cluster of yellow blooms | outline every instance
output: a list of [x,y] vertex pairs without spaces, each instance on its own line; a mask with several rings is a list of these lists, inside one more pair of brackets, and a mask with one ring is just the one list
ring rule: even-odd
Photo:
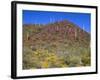
[[69,67],[73,67],[78,66],[76,67],[81,66],[89,66],[90,62],[90,56],[89,58],[90,55],[85,52],[81,57],[81,55],[79,56],[75,55],[69,56],[64,55],[66,56],[58,56],[55,52],[51,52],[47,50],[43,49],[38,49],[29,53],[26,54],[28,55],[24,55],[23,60],[24,64],[25,64],[23,68],[27,69],[36,68],[56,68]]
[[[68,65],[64,64],[63,58],[62,60],[60,57],[58,57],[55,53],[51,53],[47,51],[49,50],[37,49],[39,50],[34,51],[35,58],[36,56],[39,60],[38,61],[40,61],[40,67],[43,68],[56,67],[66,67]],[[38,63],[39,62],[37,62],[37,63]]]

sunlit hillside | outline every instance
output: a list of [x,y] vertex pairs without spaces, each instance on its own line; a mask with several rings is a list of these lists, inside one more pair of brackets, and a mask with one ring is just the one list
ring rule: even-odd
[[89,66],[91,66],[91,61],[90,42],[90,33],[87,32],[82,29],[73,23],[66,20],[64,20],[62,21],[56,22],[44,25],[38,24],[29,24],[23,25],[23,69],[27,69],[44,68],[54,68],[71,67]]

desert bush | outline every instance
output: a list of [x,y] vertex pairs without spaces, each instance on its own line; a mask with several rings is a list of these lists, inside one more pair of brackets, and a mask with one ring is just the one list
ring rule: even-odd
[[91,52],[90,48],[84,48],[81,50],[81,54],[80,55],[83,66],[87,66],[91,65],[91,54],[90,50]]
[[74,55],[68,55],[70,56],[65,56],[64,59],[65,63],[69,66],[67,67],[71,67],[82,66],[81,62],[80,64],[81,61],[80,56]]
[[[33,51],[27,48],[28,49],[25,49],[23,56],[23,69],[27,69],[40,68],[55,68],[66,67],[70,67],[85,66],[89,66],[91,61],[90,57],[91,57],[90,53],[90,49],[85,48],[79,49],[81,48],[73,48],[67,49],[67,53],[61,55],[61,54],[55,51],[57,49],[51,48],[50,51],[47,47],[47,49],[43,48],[35,48],[37,49]],[[66,51],[66,49],[62,47],[61,51],[62,50]]]
[[67,64],[65,64],[63,59],[59,57],[54,53],[48,52],[48,50],[39,49],[35,51],[32,52],[34,53],[27,53],[24,55],[22,56],[24,56],[23,59],[23,68],[25,69],[38,68],[53,68],[57,67],[55,68],[60,67],[67,67]]

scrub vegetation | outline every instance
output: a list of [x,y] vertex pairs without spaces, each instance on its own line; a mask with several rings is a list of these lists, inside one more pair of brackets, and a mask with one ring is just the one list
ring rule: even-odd
[[69,67],[73,67],[90,66],[91,65],[91,61],[90,38],[90,34],[79,27],[71,22],[67,21],[68,20],[64,20],[62,21],[61,21],[44,25],[38,24],[24,24],[23,27],[23,69],[32,69],[49,68],[58,68]]

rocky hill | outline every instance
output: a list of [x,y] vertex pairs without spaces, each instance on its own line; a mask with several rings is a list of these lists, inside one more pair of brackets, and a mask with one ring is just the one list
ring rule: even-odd
[[[79,57],[79,63],[81,64],[82,63],[80,55],[81,56],[85,54],[88,55],[88,60],[87,64],[83,64],[85,65],[90,65],[90,55],[89,57],[90,53],[90,34],[79,27],[73,23],[66,20],[62,20],[64,21],[60,21],[44,25],[35,24],[29,25],[23,25],[23,49],[26,54],[26,52],[27,49],[33,51],[33,52],[39,49],[48,50],[46,51],[51,52],[55,54],[60,57],[61,56],[68,56],[66,57],[71,56],[69,57],[74,56]],[[70,66],[73,66],[75,65],[72,65],[70,62]]]

